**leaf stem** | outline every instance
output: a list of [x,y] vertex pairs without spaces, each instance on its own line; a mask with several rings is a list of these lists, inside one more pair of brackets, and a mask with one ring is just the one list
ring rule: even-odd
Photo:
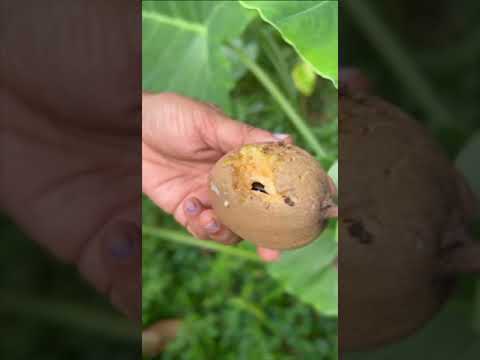
[[275,68],[278,74],[279,78],[282,83],[284,89],[287,93],[289,99],[292,101],[296,98],[295,93],[295,89],[289,73],[288,67],[283,55],[272,33],[266,29],[262,29],[260,32],[260,38],[264,44],[263,48],[269,60]]
[[233,256],[247,260],[259,262],[262,262],[260,258],[253,252],[235,247],[221,244],[211,241],[200,240],[176,230],[164,229],[142,225],[142,233],[164,240],[176,243],[220,252],[224,254]]
[[312,149],[320,160],[328,160],[327,154],[318,140],[305,122],[295,110],[264,70],[253,61],[249,57],[243,50],[237,47],[232,47],[237,54],[241,62],[251,71],[284,111],[287,116],[303,137],[307,143]]
[[410,93],[414,95],[417,101],[427,114],[431,124],[450,125],[452,117],[448,110],[437,98],[432,87],[427,80],[418,70],[416,65],[400,45],[386,25],[376,16],[366,1],[348,0],[344,3],[366,36],[392,69],[398,80]]

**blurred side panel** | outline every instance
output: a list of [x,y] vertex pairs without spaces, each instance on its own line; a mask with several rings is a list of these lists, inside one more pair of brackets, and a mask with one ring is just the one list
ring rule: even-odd
[[0,309],[0,358],[13,359],[47,358],[52,359],[118,358],[131,359],[139,358],[141,349],[139,325],[141,296],[140,272],[141,260],[140,230],[141,172],[140,157],[141,41],[140,2],[125,0],[66,2],[49,0],[16,2],[0,0]]
[[471,1],[456,3],[445,1],[364,1],[346,0],[341,3],[340,30],[339,162],[340,166],[339,297],[339,345],[342,359],[474,359],[479,357],[480,241],[478,207],[480,191],[480,174],[478,170],[480,147],[480,129],[478,103],[480,88],[479,3]]

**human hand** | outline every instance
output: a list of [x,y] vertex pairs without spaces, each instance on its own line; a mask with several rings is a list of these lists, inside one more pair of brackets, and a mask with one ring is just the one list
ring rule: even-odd
[[29,6],[16,2],[5,3],[0,12],[0,22],[6,26],[2,36],[2,46],[9,55],[0,65],[0,206],[27,235],[62,260],[76,265],[80,273],[99,291],[109,297],[114,305],[135,320],[140,320],[141,289],[140,174],[140,58],[138,54],[138,34],[136,26],[126,27],[124,23],[135,21],[138,4],[126,1],[116,2],[43,2],[32,2]]
[[[226,244],[235,244],[241,240],[219,221],[212,210],[208,195],[208,175],[215,163],[226,153],[247,143],[292,141],[290,137],[282,134],[273,134],[267,131],[255,128],[229,118],[213,106],[171,93],[162,93],[157,95],[147,94],[143,95],[142,109],[142,189],[159,207],[170,214],[192,234],[201,239],[209,239]],[[258,248],[259,256],[266,261],[273,261],[279,258],[280,252],[270,249]]]

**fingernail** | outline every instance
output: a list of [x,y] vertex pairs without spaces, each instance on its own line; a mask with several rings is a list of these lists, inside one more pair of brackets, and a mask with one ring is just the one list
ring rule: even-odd
[[216,221],[212,221],[206,225],[206,229],[208,233],[213,234],[219,231],[220,230],[220,226]]
[[274,132],[273,137],[276,139],[280,141],[282,141],[288,138],[289,136],[288,134],[276,133],[275,134]]
[[114,228],[114,233],[112,233],[110,238],[107,241],[107,249],[110,254],[114,258],[118,260],[126,260],[132,258],[137,251],[136,247],[140,241],[141,232],[140,228],[136,225],[132,223],[122,223],[117,224]]
[[189,214],[194,214],[198,212],[199,208],[199,207],[196,202],[190,199],[185,202],[185,206],[186,212],[191,213]]
[[123,238],[125,239],[119,238],[115,238],[117,239],[112,239],[109,244],[110,250],[111,253],[113,257],[121,259],[125,259],[131,256],[132,256],[134,247],[134,240],[130,238]]
[[280,256],[280,252],[279,251],[265,248],[259,248],[258,250],[261,257],[264,261],[269,262],[273,262],[279,260]]

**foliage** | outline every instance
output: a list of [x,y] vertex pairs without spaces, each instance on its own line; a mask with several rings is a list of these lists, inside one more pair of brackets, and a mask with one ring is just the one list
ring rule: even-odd
[[[259,10],[268,2],[180,2],[164,1],[161,6],[154,2],[144,2],[143,11],[144,43],[143,85],[145,90],[177,92],[215,103],[234,118],[274,132],[291,134],[297,144],[314,153],[326,168],[335,163],[338,154],[337,115],[337,51],[336,12],[331,9],[319,17],[309,12],[322,10],[324,1],[306,2],[300,1],[278,2],[275,16],[267,9]],[[211,246],[189,237],[173,220],[144,199],[143,204],[143,321],[145,325],[166,317],[181,317],[184,321],[181,334],[169,347],[162,358],[277,359],[336,359],[337,326],[335,317],[326,317],[318,312],[335,315],[337,311],[337,273],[332,264],[337,252],[334,230],[327,231],[322,239],[313,243],[320,253],[327,246],[323,262],[318,263],[315,256],[301,256],[306,268],[296,270],[296,277],[286,276],[290,271],[294,253],[284,255],[284,259],[270,268],[259,262],[249,260],[254,253],[253,246],[243,242],[234,253],[221,245]],[[317,76],[310,96],[303,95],[292,80],[292,70],[302,59],[312,66],[316,73],[331,80]],[[306,20],[315,29],[324,28],[322,40],[313,44],[312,31],[300,31]],[[241,24],[232,32],[232,21],[217,21],[216,14],[220,11],[227,16],[235,15]],[[310,279],[312,286],[294,287],[301,274]],[[311,268],[327,276],[318,276],[309,272]],[[291,16],[286,24],[278,17]],[[171,47],[175,36],[182,41]],[[315,9],[304,9],[313,4]]]
[[304,60],[314,67],[317,73],[323,77],[331,80],[336,86],[338,82],[338,1],[324,0],[320,1],[240,1],[246,7],[258,10],[263,19],[279,30],[285,40],[293,46]]

